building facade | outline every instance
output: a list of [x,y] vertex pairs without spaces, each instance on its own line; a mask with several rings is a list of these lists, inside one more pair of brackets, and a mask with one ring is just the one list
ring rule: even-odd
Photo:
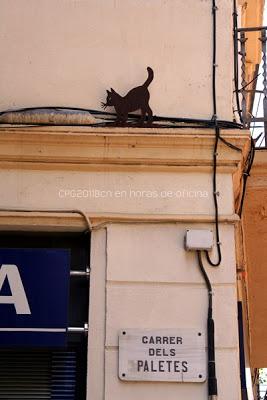
[[[240,327],[238,323],[238,301],[243,301],[243,314],[247,304],[240,288],[239,259],[245,253],[240,247],[240,218],[238,210],[242,193],[242,175],[250,149],[250,131],[240,128],[238,117],[233,111],[234,74],[233,1],[150,1],[116,0],[101,1],[85,0],[29,1],[0,0],[2,62],[0,67],[1,111],[20,110],[22,121],[4,113],[0,116],[16,119],[1,121],[0,174],[1,187],[0,220],[3,258],[1,268],[0,306],[5,314],[14,313],[13,326],[1,326],[3,332],[12,332],[6,343],[2,339],[2,359],[15,362],[31,353],[30,365],[46,366],[47,380],[42,384],[32,376],[24,392],[25,399],[38,398],[42,386],[43,398],[107,400],[118,399],[199,399],[214,398],[236,400],[243,398],[241,354],[245,354],[248,371],[250,366],[249,340],[244,329],[244,343],[240,341]],[[10,273],[4,274],[3,265],[16,265],[12,258],[17,249],[68,249],[70,253],[68,285],[68,321],[59,326],[65,337],[64,346],[54,342],[33,344],[30,337],[15,346],[14,331],[18,336],[26,329],[34,329],[16,324],[18,315],[14,298],[7,304],[4,280],[8,281],[13,298]],[[154,78],[150,86],[150,105],[156,117],[153,126],[130,124],[120,127],[107,121],[108,114],[96,114],[111,87],[123,94],[147,80],[147,65],[154,69]],[[210,335],[207,325],[209,294],[198,257],[200,246],[203,265],[212,286],[213,318],[215,325],[215,362],[218,390],[209,392],[209,369],[214,360],[209,359]],[[17,371],[18,381],[11,381],[9,369],[0,387],[0,397],[22,399],[21,370]],[[91,123],[59,124],[56,111],[71,108],[72,116],[90,109]],[[253,3],[261,19],[263,2],[243,1],[237,7],[244,27],[254,13]],[[219,266],[210,266],[205,252],[207,248],[198,244],[211,230],[214,238],[209,256],[213,264],[218,262],[218,245],[223,256]],[[59,264],[52,260],[46,274],[56,283]],[[196,234],[193,246],[185,249],[186,232]],[[248,372],[246,393],[252,398]],[[73,366],[58,377],[57,368],[66,371],[66,365]],[[45,364],[39,352],[51,360]],[[180,352],[178,337],[185,343]],[[218,226],[214,215],[218,203]],[[44,111],[49,114],[49,121],[44,120]],[[6,372],[6,360],[0,368]],[[56,320],[53,329],[60,330]],[[7,248],[10,260],[4,257]],[[221,235],[218,243],[217,226]],[[64,290],[58,288],[59,298]],[[45,274],[46,263],[41,271]]]

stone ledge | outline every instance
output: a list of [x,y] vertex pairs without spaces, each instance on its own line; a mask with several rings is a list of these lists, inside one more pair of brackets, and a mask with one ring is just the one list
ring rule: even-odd
[[[2,127],[0,129],[0,156],[1,162],[16,162],[81,164],[134,165],[196,165],[212,165],[212,153],[214,142],[214,129],[148,128],[104,128],[55,126],[51,127]],[[218,149],[218,165],[236,167],[247,154],[250,142],[250,131],[237,130],[222,130],[221,135],[228,141],[242,149],[242,154],[231,149],[220,142]]]
[[[51,231],[76,231],[78,232],[87,229],[85,222],[80,215],[73,213],[60,213],[54,213],[48,210],[44,212],[30,211],[32,212],[18,211],[3,211],[1,208],[0,213],[0,229],[12,231],[12,230]],[[171,215],[153,214],[155,215],[143,214],[129,214],[107,213],[86,213],[92,222],[93,228],[98,229],[110,223],[142,223],[148,223],[152,224],[157,223],[163,224],[191,222],[192,223],[214,223],[214,216],[210,215],[178,215],[180,214]],[[235,214],[230,215],[222,215],[218,218],[221,223],[234,224],[239,221],[239,216]]]

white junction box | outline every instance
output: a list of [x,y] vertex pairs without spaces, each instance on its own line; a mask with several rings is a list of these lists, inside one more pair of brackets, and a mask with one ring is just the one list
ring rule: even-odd
[[213,231],[211,230],[199,230],[189,229],[186,231],[185,240],[185,246],[186,250],[194,250],[192,251],[201,250],[211,250],[213,246],[213,242],[214,240],[213,235]]

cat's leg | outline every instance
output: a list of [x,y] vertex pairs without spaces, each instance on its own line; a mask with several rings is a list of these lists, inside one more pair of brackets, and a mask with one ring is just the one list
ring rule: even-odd
[[116,114],[116,119],[115,123],[118,127],[119,126],[122,124],[123,118],[123,112],[120,107],[116,106],[113,108],[115,108]]
[[124,117],[122,113],[117,113],[116,124],[119,126],[123,125]]
[[148,121],[148,125],[152,125],[153,119],[153,114],[152,110],[148,104],[147,106]]
[[141,110],[141,117],[139,121],[139,125],[142,126],[143,126],[145,120],[146,112],[146,108],[142,107]]
[[121,117],[122,125],[126,125],[126,124],[128,117],[128,113],[124,113],[124,115],[123,113]]

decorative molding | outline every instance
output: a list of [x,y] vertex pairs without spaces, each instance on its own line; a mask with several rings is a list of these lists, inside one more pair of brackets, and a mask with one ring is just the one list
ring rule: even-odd
[[[106,165],[119,166],[146,166],[152,168],[156,166],[212,166],[212,153],[214,142],[214,129],[146,128],[119,128],[65,127],[13,127],[0,127],[0,158],[2,167],[10,166],[14,168],[14,162],[18,169],[24,164],[31,169],[36,165],[54,164],[55,169],[76,165],[76,169],[85,165],[95,168]],[[220,133],[228,141],[242,149],[243,154],[233,150],[221,143],[218,149],[218,166],[223,166],[235,169],[242,159],[248,153],[250,131],[240,130],[224,130]]]
[[[67,213],[38,212],[0,211],[0,230],[18,230],[25,231],[29,230],[34,231],[67,231],[78,232],[87,229],[84,219],[80,215],[66,212]],[[181,215],[177,214],[173,215],[153,214],[154,215],[144,214],[102,213],[87,213],[88,219],[89,217],[95,230],[109,223],[149,223],[153,224],[158,223],[162,224],[163,223],[214,223],[214,217],[209,215]],[[234,224],[238,223],[240,219],[238,215],[235,214],[231,215],[222,215],[218,218],[221,223]]]
[[255,154],[254,162],[252,168],[250,176],[247,182],[247,187],[248,191],[252,190],[256,190],[262,189],[267,191],[267,150],[257,150]]

